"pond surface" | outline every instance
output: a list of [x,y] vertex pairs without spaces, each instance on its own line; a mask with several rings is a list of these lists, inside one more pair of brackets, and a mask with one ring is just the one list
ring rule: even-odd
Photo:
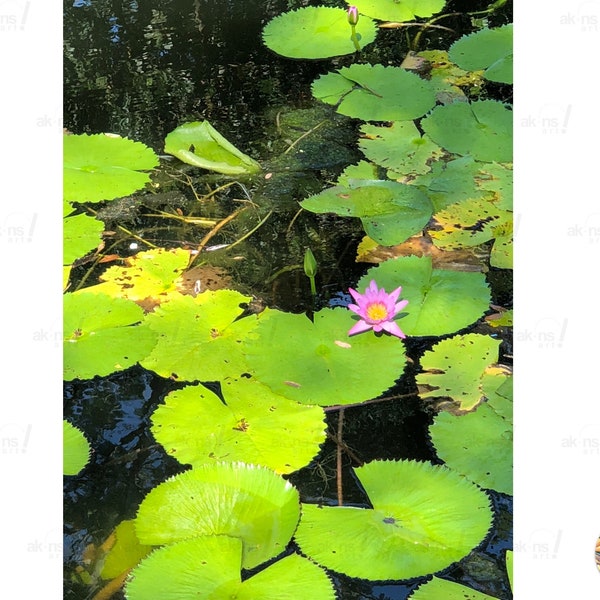
[[[347,292],[370,265],[355,262],[356,248],[365,233],[357,222],[299,212],[298,201],[327,187],[347,165],[361,159],[356,144],[356,124],[350,119],[335,115],[311,98],[310,85],[318,75],[352,63],[349,57],[319,61],[292,61],[274,55],[261,44],[261,28],[273,16],[304,5],[342,6],[340,2],[289,0],[159,0],[147,1],[75,0],[64,4],[65,56],[64,126],[72,133],[110,132],[141,141],[162,155],[164,136],[185,121],[206,119],[237,147],[260,162],[271,177],[257,176],[232,184],[230,179],[202,173],[164,156],[154,190],[108,204],[99,214],[114,235],[107,238],[104,254],[125,257],[145,248],[140,239],[161,247],[198,248],[208,230],[197,225],[160,216],[160,210],[211,220],[224,218],[246,202],[252,205],[209,241],[216,251],[201,254],[204,277],[216,288],[230,287],[252,296],[257,304],[297,313],[348,303]],[[80,475],[65,479],[65,599],[93,598],[101,586],[97,579],[81,576],[92,564],[91,547],[100,545],[120,521],[133,518],[144,495],[170,475],[186,470],[157,444],[149,430],[151,414],[170,391],[182,386],[137,366],[103,378],[65,383],[64,417],[84,431],[93,449],[92,460]],[[430,442],[428,428],[435,412],[415,396],[419,357],[433,345],[430,337],[406,341],[411,361],[399,383],[385,394],[386,401],[344,410],[344,442],[362,463],[374,459],[415,459],[440,463]],[[482,546],[442,575],[504,600],[512,597],[504,569],[503,553],[512,546],[512,497],[490,491],[496,517],[493,530]],[[313,463],[290,476],[304,501],[336,504],[336,444],[329,439]],[[401,600],[424,579],[402,583],[376,584],[334,575],[339,599]],[[368,60],[399,65],[408,50],[407,37],[385,30]],[[460,14],[444,23],[456,31],[454,35],[434,30],[422,37],[420,49],[444,48],[472,27],[469,19]],[[487,273],[493,304],[509,308],[512,303],[511,271],[490,269]],[[350,470],[354,459],[344,453],[344,499],[363,506],[367,501]],[[305,248],[310,247],[318,259],[318,296],[313,300],[302,266]],[[73,283],[93,284],[106,266],[90,260],[80,262],[73,271]],[[510,333],[480,323],[463,332],[493,333],[503,340],[499,354],[509,364],[512,350]],[[489,2],[453,1],[444,12],[486,9]],[[326,118],[328,122],[292,152],[287,151],[297,138]],[[490,19],[490,27],[512,21],[507,10]],[[339,415],[333,411],[326,414],[330,431],[335,438]],[[197,202],[200,197],[228,183],[212,200]],[[507,90],[500,86],[494,90],[503,100]],[[237,243],[254,227],[254,234]]]

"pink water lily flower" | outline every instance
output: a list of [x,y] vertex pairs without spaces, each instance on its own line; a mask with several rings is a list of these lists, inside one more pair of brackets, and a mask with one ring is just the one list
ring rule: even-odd
[[384,288],[378,289],[376,282],[372,280],[362,295],[352,288],[348,290],[357,304],[348,304],[349,309],[359,315],[361,319],[349,330],[348,335],[352,335],[366,331],[372,328],[375,332],[385,331],[400,338],[407,337],[393,319],[408,303],[408,300],[397,301],[403,288],[399,287],[389,294],[385,292]]

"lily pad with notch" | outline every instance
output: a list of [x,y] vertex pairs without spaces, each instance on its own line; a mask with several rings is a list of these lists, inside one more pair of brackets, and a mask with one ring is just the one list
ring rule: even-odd
[[[418,17],[429,17],[441,11],[446,4],[446,0],[360,0],[359,7],[360,12],[382,21],[405,22],[411,21]],[[348,5],[353,3],[348,0]]]
[[464,557],[484,540],[492,524],[492,513],[488,496],[476,486],[446,467],[417,461],[380,461],[376,460],[354,469],[369,498],[372,508],[318,506],[311,504],[302,504],[302,516],[295,538],[302,552],[326,568],[354,577],[371,580],[403,580],[438,572]]

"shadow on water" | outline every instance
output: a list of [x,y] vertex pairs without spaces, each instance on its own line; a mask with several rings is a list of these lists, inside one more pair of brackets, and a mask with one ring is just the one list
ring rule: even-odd
[[[100,215],[110,229],[118,223],[158,246],[196,248],[207,232],[195,225],[151,216],[158,209],[219,220],[244,205],[239,217],[209,242],[216,247],[233,243],[265,219],[255,233],[230,251],[225,248],[210,253],[211,277],[218,287],[233,287],[254,297],[259,304],[297,312],[348,302],[345,292],[364,272],[367,266],[355,261],[357,244],[364,234],[360,224],[298,211],[298,201],[324,188],[349,164],[358,160],[355,123],[313,103],[309,86],[318,75],[351,63],[352,57],[318,61],[293,61],[276,56],[260,43],[262,26],[273,16],[304,5],[342,6],[338,1],[272,0],[157,0],[151,1],[71,0],[64,3],[65,60],[64,124],[73,133],[111,132],[144,142],[161,155],[165,135],[183,122],[206,119],[238,148],[261,162],[264,172],[229,186],[209,201],[197,200],[229,179],[199,173],[163,156],[160,163],[164,174],[154,190],[108,204]],[[169,476],[186,469],[166,454],[149,433],[150,416],[169,391],[181,386],[137,367],[105,377],[65,383],[64,416],[84,431],[93,447],[92,460],[79,476],[65,478],[65,599],[92,598],[90,587],[78,581],[77,570],[84,563],[91,544],[99,545],[121,520],[132,518],[146,493]],[[428,428],[433,416],[415,396],[345,410],[344,440],[357,458],[365,462],[377,458],[406,458],[439,462],[429,441]],[[497,524],[486,543],[466,559],[443,575],[504,599],[512,598],[500,558],[511,545],[512,499],[491,492]],[[305,500],[335,504],[335,445],[329,440],[311,464],[290,476]],[[377,584],[335,576],[339,599],[374,600],[402,600],[422,581]],[[369,61],[400,63],[408,48],[406,37],[386,30]],[[512,279],[503,270],[488,273],[495,303],[506,306],[512,303]],[[318,260],[319,295],[314,305],[302,266],[305,248],[310,247]],[[452,21],[457,33],[449,40],[436,30],[423,36],[424,47],[444,48],[471,26],[468,19],[459,16]],[[346,455],[344,466],[345,495],[349,502],[365,503],[365,496],[349,468],[356,462]],[[105,250],[124,256],[135,253],[132,236],[117,231]],[[414,365],[386,396],[415,393]],[[87,285],[94,283],[101,268],[83,262],[72,271],[74,281],[88,276]],[[285,152],[303,132],[325,119],[327,123],[298,150]],[[448,2],[446,12],[485,9],[489,2],[455,1]],[[409,355],[416,361],[433,343],[425,338],[409,344]],[[337,414],[328,413],[329,430],[336,431]],[[503,354],[512,354],[509,340],[504,340]],[[511,20],[505,16],[493,26]]]

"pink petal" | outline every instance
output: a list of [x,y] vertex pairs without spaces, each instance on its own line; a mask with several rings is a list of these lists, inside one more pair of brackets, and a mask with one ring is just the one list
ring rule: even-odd
[[388,321],[381,324],[381,328],[391,334],[400,338],[406,338],[406,336],[399,327],[396,322],[392,321]]
[[393,312],[396,314],[406,306],[408,305],[409,301],[407,300],[403,300],[396,304]]
[[348,331],[348,335],[352,335],[354,334],[363,332],[368,330],[371,329],[371,325],[370,325],[366,322],[364,320],[360,320]]

